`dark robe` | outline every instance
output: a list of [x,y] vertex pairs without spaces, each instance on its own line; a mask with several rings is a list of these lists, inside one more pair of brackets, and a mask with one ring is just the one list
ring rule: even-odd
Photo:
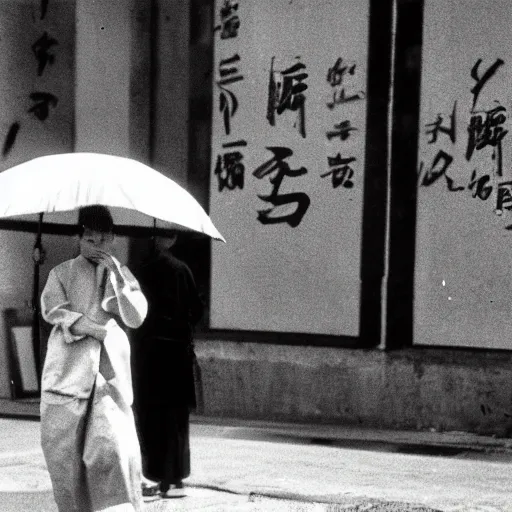
[[140,439],[146,474],[151,479],[172,483],[187,477],[190,473],[189,429],[189,412],[196,407],[194,369],[197,365],[193,347],[193,331],[202,314],[203,305],[198,295],[192,274],[187,265],[169,253],[158,253],[143,264],[136,274],[149,306],[146,320],[136,334],[136,342],[134,363],[135,375],[135,408],[137,413]]

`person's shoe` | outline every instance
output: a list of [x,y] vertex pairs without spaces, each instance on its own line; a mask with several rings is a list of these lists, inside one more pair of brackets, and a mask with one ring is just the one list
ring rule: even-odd
[[173,498],[179,498],[186,497],[187,495],[182,482],[179,482],[175,484],[171,484],[168,490],[162,492],[161,494],[162,498],[172,499]]
[[143,476],[141,485],[142,487],[142,493],[143,497],[154,497],[159,495],[160,487],[160,486],[159,482],[154,482],[144,477]]
[[151,486],[160,484],[161,483],[150,479],[143,475],[142,474],[141,479],[142,485]]

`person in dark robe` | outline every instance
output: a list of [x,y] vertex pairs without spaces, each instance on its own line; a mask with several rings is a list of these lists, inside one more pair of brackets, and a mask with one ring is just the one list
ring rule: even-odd
[[[203,304],[198,294],[192,273],[188,266],[172,254],[171,249],[177,240],[177,234],[167,237],[156,237],[154,250],[148,259],[141,265],[136,274],[142,290],[148,301],[148,316],[137,333],[135,367],[135,409],[137,414],[144,473],[145,477],[159,484],[159,490],[162,497],[184,497],[183,482],[190,474],[189,416],[196,407],[194,370],[197,366],[193,343],[193,331],[203,312]],[[146,484],[147,496],[151,495],[151,486]]]

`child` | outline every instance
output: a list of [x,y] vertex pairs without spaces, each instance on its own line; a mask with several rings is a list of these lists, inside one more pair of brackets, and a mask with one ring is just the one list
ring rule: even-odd
[[144,321],[147,311],[147,302],[135,278],[112,254],[113,234],[113,220],[109,211],[105,206],[96,205],[83,208],[79,211],[80,237],[80,255],[57,266],[50,273],[41,297],[43,319],[54,326],[48,341],[48,347],[42,377],[41,416],[41,440],[59,512],[91,512],[95,511],[138,512],[142,510],[140,450],[131,407],[133,399],[130,365],[130,345],[121,325],[136,329]]

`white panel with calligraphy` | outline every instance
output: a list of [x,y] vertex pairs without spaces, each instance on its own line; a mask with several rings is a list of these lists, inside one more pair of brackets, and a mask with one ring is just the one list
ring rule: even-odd
[[3,71],[0,80],[0,171],[32,158],[46,154],[72,151],[74,142],[74,102],[75,0],[15,0],[0,3],[0,67]]
[[214,221],[227,240],[227,244],[213,244],[212,265],[211,328],[358,336],[359,332],[361,231],[366,121],[366,72],[369,1],[242,0],[238,2],[218,0],[215,9],[216,22],[213,97],[213,126],[210,212]]
[[511,275],[512,261],[510,249],[512,232],[506,228],[512,224],[512,152],[510,143],[512,124],[510,119],[512,68],[511,36],[512,12],[509,1],[478,2],[467,0],[444,2],[427,0],[425,4],[419,159],[414,324],[414,342],[420,344],[498,348],[512,348],[509,334],[512,329]]

